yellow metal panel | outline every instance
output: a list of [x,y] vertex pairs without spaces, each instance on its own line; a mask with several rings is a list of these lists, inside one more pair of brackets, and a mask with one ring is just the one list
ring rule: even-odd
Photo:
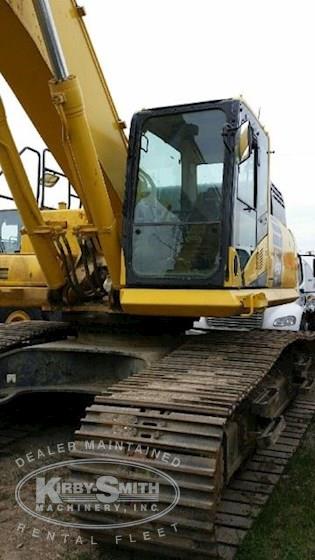
[[298,284],[298,267],[299,267],[296,247],[294,238],[290,230],[281,225],[282,229],[283,248],[282,267],[282,273],[281,286],[285,288],[294,286]]
[[[80,249],[73,231],[75,227],[86,225],[87,221],[84,211],[80,209],[67,210],[63,209],[57,209],[55,210],[43,210],[41,211],[44,222],[48,224],[63,223],[64,227],[67,231],[67,238],[73,254],[75,258],[80,255]],[[35,253],[30,239],[27,234],[22,232],[21,243],[21,254]]]
[[33,288],[28,287],[20,288],[5,288],[1,287],[0,298],[0,307],[6,307],[19,308],[23,307],[34,308],[39,308],[47,302],[48,295],[48,291],[46,288],[42,288],[38,287],[36,290]]
[[294,287],[298,285],[298,259],[295,241],[290,230],[285,227],[280,221],[273,217],[271,217],[269,223],[269,245],[268,249],[269,257],[269,275],[271,279],[273,287],[290,288]]
[[[236,249],[233,247],[229,247],[228,252],[228,268],[227,266],[228,274],[228,279],[224,283],[224,287],[241,287],[242,281],[239,258]],[[234,271],[235,263],[237,263],[237,272],[236,275]]]
[[[184,316],[188,317],[211,316],[223,317],[262,310],[269,306],[293,301],[299,296],[295,289],[288,290],[283,289],[241,290],[215,290],[155,289],[127,288],[121,290],[121,304],[124,311],[131,314],[162,316]],[[250,309],[251,302],[254,308]]]
[[87,220],[83,209],[56,209],[54,210],[43,210],[41,211],[44,221],[48,223],[56,221],[57,222],[65,222],[67,229],[68,230],[74,227],[81,225],[87,225]]
[[6,286],[27,287],[47,287],[47,283],[38,263],[38,260],[34,254],[14,254],[8,255],[4,254],[0,254],[0,280],[1,294],[2,292],[2,287]]
[[122,250],[121,252],[121,256],[120,275],[120,284],[121,286],[125,286],[126,284],[126,268],[124,254]]
[[249,286],[256,282],[260,277],[264,277],[267,287],[268,285],[268,260],[269,256],[268,251],[268,236],[266,236],[258,245],[249,259],[245,267],[243,276],[244,278],[244,285]]

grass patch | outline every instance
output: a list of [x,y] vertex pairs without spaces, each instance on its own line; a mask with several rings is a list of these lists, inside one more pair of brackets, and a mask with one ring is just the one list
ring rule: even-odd
[[[315,560],[315,423],[313,423],[300,449],[292,459],[283,477],[277,486],[268,503],[245,539],[237,555],[235,560]],[[109,549],[90,552],[75,552],[62,555],[62,560],[128,560],[133,557],[123,550],[114,551]],[[144,554],[139,552],[139,557],[144,559],[149,558]],[[151,554],[151,560],[155,558]]]
[[237,555],[235,560],[315,560],[315,424],[313,424],[306,436],[301,448],[290,462],[284,477],[277,486],[267,505],[249,533],[246,537]]

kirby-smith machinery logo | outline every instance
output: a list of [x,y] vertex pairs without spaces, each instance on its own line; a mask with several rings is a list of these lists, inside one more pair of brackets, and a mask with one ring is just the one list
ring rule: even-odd
[[[142,525],[167,515],[179,503],[180,491],[177,482],[168,474],[150,465],[118,458],[94,458],[65,461],[42,467],[26,475],[16,487],[16,499],[21,508],[30,515],[55,525],[72,527],[82,529],[112,529]],[[89,518],[88,513],[92,513],[89,522],[84,521]]]

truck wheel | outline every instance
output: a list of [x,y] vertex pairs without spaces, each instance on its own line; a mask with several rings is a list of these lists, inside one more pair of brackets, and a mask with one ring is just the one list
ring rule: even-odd
[[301,331],[305,331],[309,330],[309,324],[305,316],[306,315],[303,315],[301,321],[300,325],[300,329]]
[[41,317],[41,312],[37,310],[30,310],[17,309],[12,311],[4,318],[4,323],[9,324],[26,321],[33,320],[39,320],[43,317]]

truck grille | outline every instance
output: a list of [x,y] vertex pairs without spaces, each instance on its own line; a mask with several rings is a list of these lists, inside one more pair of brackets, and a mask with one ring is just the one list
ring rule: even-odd
[[249,317],[227,317],[223,318],[211,317],[207,317],[206,320],[208,327],[212,329],[225,330],[244,330],[261,329],[263,321],[263,313],[258,313],[258,312]]

